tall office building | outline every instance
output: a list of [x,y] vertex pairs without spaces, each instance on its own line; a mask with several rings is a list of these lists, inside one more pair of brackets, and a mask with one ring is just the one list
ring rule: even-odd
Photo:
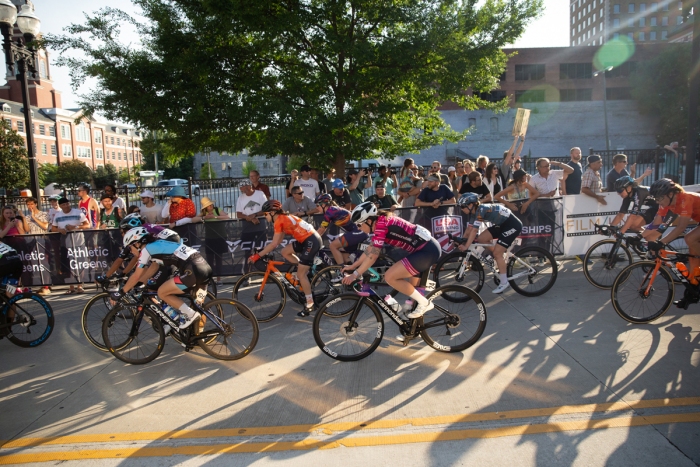
[[623,35],[627,36],[636,43],[672,42],[680,41],[681,31],[685,30],[683,11],[684,1],[688,10],[690,0],[660,0],[648,2],[641,2],[634,0],[570,0],[570,46],[596,46]]

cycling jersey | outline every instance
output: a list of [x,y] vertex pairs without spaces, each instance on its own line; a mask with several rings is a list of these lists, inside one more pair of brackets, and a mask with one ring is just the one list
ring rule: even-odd
[[473,223],[473,227],[477,228],[481,226],[481,222],[488,222],[495,226],[499,226],[508,220],[512,215],[511,210],[504,206],[499,204],[494,204],[488,203],[479,205],[475,214],[476,219]]
[[642,212],[648,210],[649,206],[657,203],[650,195],[647,187],[639,186],[632,191],[628,196],[623,199],[619,212],[622,213],[628,213],[632,215],[642,215]]
[[14,256],[18,255],[17,251],[13,248],[6,244],[2,242],[0,242],[0,258]]
[[660,207],[657,214],[663,217],[671,210],[671,211],[679,216],[690,217],[696,222],[700,222],[700,194],[688,192],[680,192],[675,195],[675,206]]
[[316,232],[313,226],[296,216],[285,214],[280,214],[276,216],[274,224],[274,233],[284,233],[287,235],[291,235],[298,242],[302,242],[312,235]]
[[324,214],[324,219],[320,225],[325,228],[331,223],[332,223],[341,228],[347,232],[355,232],[359,230],[359,227],[351,221],[351,212],[343,208],[336,206],[329,206]]
[[376,220],[374,235],[372,239],[372,245],[377,248],[383,247],[385,243],[392,246],[408,251],[410,253],[421,249],[427,242],[432,240],[432,236],[428,230],[421,226],[415,225],[408,222],[401,218],[393,216],[381,216]]
[[152,262],[169,266],[174,266],[180,269],[191,259],[200,256],[198,251],[194,249],[182,244],[164,240],[159,240],[145,245],[142,249],[139,258],[139,268],[146,268]]
[[23,264],[21,258],[16,250],[4,243],[0,242],[0,278],[10,278],[16,280],[12,283],[17,285],[17,282],[20,278],[23,271]]

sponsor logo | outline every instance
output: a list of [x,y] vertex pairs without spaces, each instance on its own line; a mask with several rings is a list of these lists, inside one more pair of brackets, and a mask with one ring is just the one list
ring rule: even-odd
[[[552,231],[552,225],[540,225],[536,226],[523,226],[522,231],[522,235],[549,233],[553,232]],[[510,230],[508,234],[512,233]],[[513,231],[515,229],[510,229]]]
[[[510,229],[504,233],[504,236],[509,236],[516,232],[516,229]],[[550,226],[546,226],[544,227],[548,227]]]
[[326,308],[335,304],[342,300],[342,298],[337,298],[331,301],[326,304]]
[[433,342],[432,347],[436,349],[441,351],[448,352],[451,350],[451,347],[442,345],[436,342]]
[[403,320],[398,316],[394,313],[393,309],[391,308],[382,300],[377,302],[384,311],[399,325],[400,325],[404,324]]
[[480,317],[480,321],[485,321],[486,319],[485,309],[483,305],[484,304],[478,304],[477,306],[479,310]]
[[378,323],[377,334],[377,338],[381,338],[383,334],[383,328],[382,323]]
[[331,350],[326,346],[324,346],[323,351],[332,357],[335,358],[337,357],[337,353]]

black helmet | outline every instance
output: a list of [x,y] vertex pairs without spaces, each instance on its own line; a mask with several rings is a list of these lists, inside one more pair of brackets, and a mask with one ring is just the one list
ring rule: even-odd
[[671,179],[663,178],[656,181],[650,186],[649,190],[649,194],[657,200],[668,194],[677,186]]
[[138,213],[131,213],[122,219],[120,223],[120,228],[124,230],[129,230],[136,227],[139,227],[147,223],[146,219]]
[[282,209],[282,205],[280,201],[273,199],[272,200],[266,201],[262,206],[261,211],[264,212],[274,212],[281,211]]
[[632,177],[628,176],[623,176],[615,181],[614,188],[618,193],[620,193],[629,186],[635,188],[638,186],[636,182]]

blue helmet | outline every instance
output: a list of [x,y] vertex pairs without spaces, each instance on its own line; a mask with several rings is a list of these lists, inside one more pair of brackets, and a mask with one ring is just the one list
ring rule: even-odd
[[467,208],[470,204],[474,204],[479,202],[479,198],[477,194],[475,193],[465,193],[459,198],[458,202],[458,205],[463,208]]
[[617,192],[620,193],[629,186],[636,188],[637,184],[635,180],[630,176],[625,176],[618,178],[615,182],[614,187]]
[[142,217],[139,213],[133,213],[126,216],[121,220],[120,225],[120,229],[129,230],[133,228],[139,227],[146,223],[146,219]]

